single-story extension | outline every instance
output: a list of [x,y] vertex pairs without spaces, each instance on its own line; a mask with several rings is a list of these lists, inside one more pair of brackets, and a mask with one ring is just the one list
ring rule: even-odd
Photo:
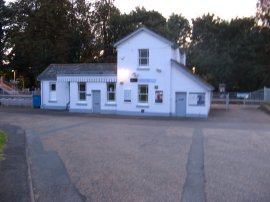
[[82,112],[112,114],[164,116],[191,117],[207,117],[209,113],[213,87],[191,72],[186,66],[186,53],[174,43],[145,27],[141,27],[113,45],[117,50],[117,64],[100,63],[82,64],[51,64],[37,77],[41,84],[41,108],[46,109],[57,109],[68,110],[72,112]]

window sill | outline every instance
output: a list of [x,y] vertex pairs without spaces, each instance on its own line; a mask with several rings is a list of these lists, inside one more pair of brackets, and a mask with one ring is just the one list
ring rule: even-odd
[[104,105],[107,106],[117,106],[116,102],[108,102]]
[[57,100],[50,100],[47,102],[52,103],[57,103]]
[[188,105],[191,107],[205,107],[207,105],[203,104],[205,105]]
[[148,71],[151,69],[148,67],[138,67],[137,70]]
[[78,106],[87,106],[87,103],[85,102],[79,102],[75,104]]
[[135,106],[138,108],[149,108],[149,104],[147,103],[143,104],[145,103],[140,103]]

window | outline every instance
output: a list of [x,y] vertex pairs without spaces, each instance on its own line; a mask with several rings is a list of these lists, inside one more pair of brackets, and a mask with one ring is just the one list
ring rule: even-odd
[[125,89],[124,92],[124,102],[131,102],[131,90],[129,89]]
[[82,83],[84,82],[78,84],[78,88],[79,100],[81,101],[85,101],[86,99],[86,83]]
[[205,104],[205,93],[190,93],[189,96],[189,105],[192,106],[204,106]]
[[55,83],[51,83],[50,86],[50,91],[56,91],[56,84]]
[[163,101],[163,91],[156,91],[155,94],[155,102],[158,103],[162,103]]
[[49,94],[49,100],[52,101],[56,101],[56,83],[50,83],[49,86],[50,91]]
[[139,103],[148,103],[148,85],[139,85],[138,88],[138,99]]
[[115,89],[115,83],[107,83],[107,101],[115,101],[115,94],[116,90],[115,92],[116,87]]
[[139,49],[139,66],[148,66],[149,64],[149,49]]

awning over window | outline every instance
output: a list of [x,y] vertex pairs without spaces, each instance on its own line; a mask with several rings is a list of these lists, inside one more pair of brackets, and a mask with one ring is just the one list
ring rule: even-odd
[[99,83],[116,82],[117,82],[117,77],[115,76],[57,76],[57,81],[62,82],[82,82]]

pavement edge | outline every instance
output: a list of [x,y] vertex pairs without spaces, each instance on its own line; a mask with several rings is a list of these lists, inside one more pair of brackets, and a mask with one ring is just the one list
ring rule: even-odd
[[34,196],[33,185],[32,181],[31,166],[31,162],[29,156],[28,138],[27,137],[26,131],[24,131],[25,139],[25,151],[26,157],[27,169],[27,173],[28,177],[27,175],[28,183],[29,187],[30,197],[31,202],[35,202]]

